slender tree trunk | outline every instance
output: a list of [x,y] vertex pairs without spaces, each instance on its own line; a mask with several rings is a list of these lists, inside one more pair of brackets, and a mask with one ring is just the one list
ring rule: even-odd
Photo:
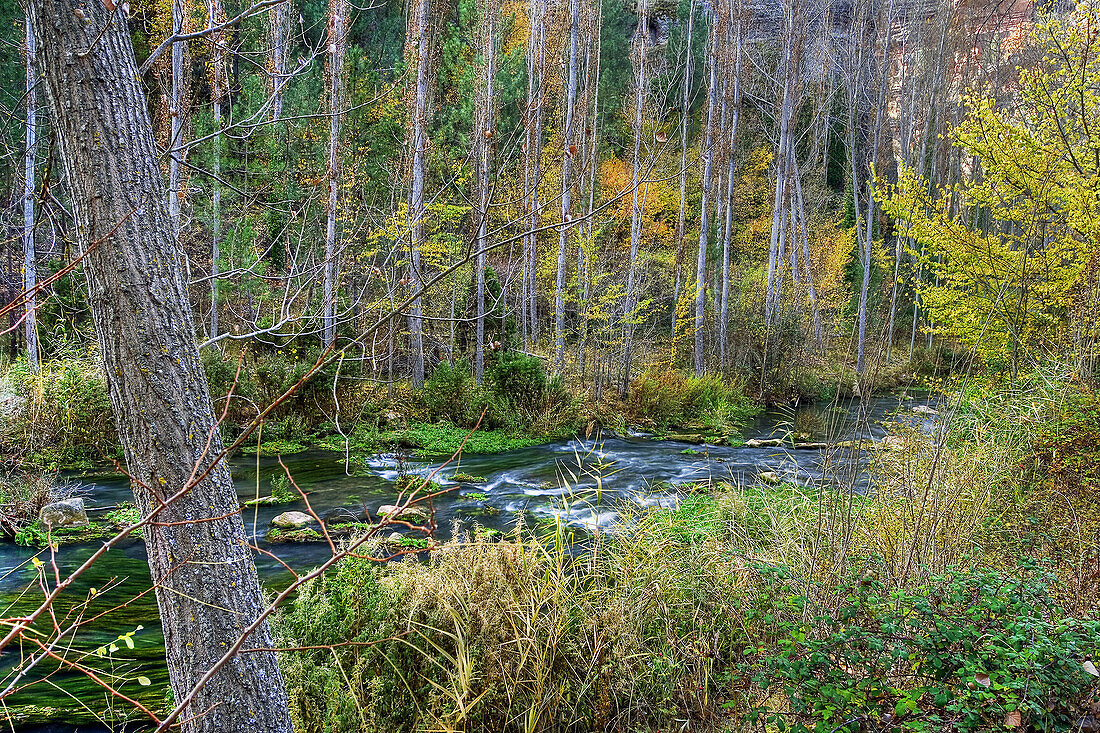
[[545,0],[529,0],[529,17],[530,31],[527,51],[528,85],[527,109],[525,135],[525,196],[528,214],[528,234],[526,238],[526,268],[528,280],[528,310],[530,340],[537,343],[539,336],[539,326],[537,302],[537,231],[541,214],[538,188],[541,176],[543,104],[545,96],[544,82],[545,16]]
[[731,248],[737,141],[742,92],[741,88],[742,58],[742,17],[740,3],[735,0],[728,5],[736,17],[731,18],[730,27],[727,32],[733,31],[735,35],[733,46],[734,62],[732,85],[731,116],[727,140],[728,150],[728,169],[726,174],[725,225],[723,241],[721,292],[718,333],[721,371],[727,370],[728,312],[730,280],[730,252]]
[[[586,40],[586,96],[589,100],[589,112],[590,126],[586,131],[586,152],[588,185],[585,224],[587,242],[593,242],[595,237],[595,225],[594,218],[598,160],[598,137],[600,58],[602,23],[602,0],[600,6],[594,10],[588,2],[585,7],[589,12],[589,36]],[[579,318],[578,361],[580,376],[584,378],[586,363],[586,351],[589,333],[589,311],[591,258],[585,256],[585,241],[578,243]]]
[[783,87],[780,118],[780,126],[776,157],[776,185],[773,200],[772,225],[770,234],[766,300],[765,305],[765,322],[770,326],[778,312],[781,296],[781,290],[783,255],[781,251],[785,245],[785,206],[787,198],[787,149],[790,144],[790,130],[794,104],[794,73],[795,17],[794,0],[787,0],[785,12],[785,35],[783,65]]
[[569,234],[572,230],[571,220],[572,166],[576,151],[574,128],[574,111],[578,82],[577,68],[579,49],[580,15],[580,0],[570,0],[570,33],[563,134],[562,181],[561,213],[562,223],[559,229],[559,242],[555,289],[555,370],[559,372],[564,368],[565,352],[565,312],[564,295]]
[[335,343],[336,333],[336,264],[337,212],[341,170],[339,152],[339,143],[342,111],[343,65],[347,31],[347,0],[330,0],[329,17],[328,67],[327,71],[330,101],[328,165],[328,195],[323,277],[323,342],[326,349]]
[[[429,34],[430,0],[414,0],[416,80],[412,109],[412,167],[408,211],[410,226],[410,286],[415,294],[422,287],[421,254],[423,243],[424,187],[427,159],[427,117],[429,113],[429,88],[431,68],[428,50],[430,41]],[[412,356],[412,386],[419,387],[424,383],[425,373],[422,309],[421,297],[417,295],[413,300],[408,318]]]
[[37,127],[36,56],[36,45],[32,18],[29,12],[26,19],[26,116],[25,161],[23,203],[23,291],[29,294],[26,300],[24,329],[28,371],[32,374],[38,373],[38,349],[36,307],[36,298],[31,294],[37,283],[37,263],[34,227],[35,160]]
[[[221,225],[221,193],[222,117],[225,92],[228,83],[225,60],[225,34],[221,31],[214,31],[211,35],[211,79],[213,118],[215,132],[213,143],[212,181],[211,270],[210,291],[211,299],[210,338],[216,338],[219,334],[219,312],[218,308],[220,263]],[[211,29],[226,20],[222,0],[207,0],[208,23]]]
[[630,249],[624,311],[623,379],[621,389],[624,396],[629,390],[632,369],[634,324],[636,304],[635,292],[637,263],[642,231],[642,220],[644,201],[641,181],[643,120],[647,82],[646,58],[647,52],[647,21],[645,1],[639,4],[639,19],[634,41],[634,105],[634,142],[632,188],[632,211]]
[[[866,329],[871,260],[874,231],[875,200],[871,192],[870,173],[867,171],[866,216],[864,221],[865,233],[863,239],[863,278],[860,295],[859,324],[856,372],[862,376],[865,365]],[[886,27],[881,74],[875,111],[870,153],[870,165],[873,170],[878,160],[878,150],[881,142],[882,118],[885,111],[887,89],[889,76],[894,4],[891,0],[887,7]],[[857,179],[858,175],[853,169],[853,178]]]
[[[173,235],[179,240],[181,221],[181,167],[183,155],[183,125],[185,82],[184,62],[186,51],[186,41],[174,41],[171,47],[171,91],[169,112],[170,116],[169,165],[169,209],[173,227]],[[185,19],[181,0],[171,0],[172,26],[173,36],[183,33]]]
[[718,14],[712,12],[709,34],[710,53],[708,54],[709,76],[706,121],[702,152],[703,163],[702,200],[700,215],[700,232],[695,281],[696,291],[695,299],[694,342],[694,371],[696,376],[701,376],[705,370],[704,336],[705,292],[707,251],[710,222],[709,204],[711,195],[714,161],[714,149],[715,141],[714,130],[718,89],[716,53],[718,49],[719,19]]
[[475,377],[479,385],[483,379],[485,356],[485,278],[486,256],[485,250],[488,245],[487,224],[491,190],[490,179],[495,96],[494,85],[496,70],[496,55],[495,26],[498,10],[496,2],[482,2],[480,8],[482,72],[484,76],[482,90],[479,96],[478,128],[475,132],[475,145],[478,152],[477,159],[479,169],[478,180],[478,196],[479,194],[476,269],[476,320]]
[[[67,0],[34,0],[30,5],[50,107],[72,203],[88,289],[88,305],[94,321],[113,410],[139,513],[146,518],[157,510],[156,521],[144,529],[150,569],[162,619],[168,667],[175,699],[183,701],[256,619],[265,605],[228,466],[220,457],[224,449],[194,337],[194,327],[156,147],[124,15],[101,5]],[[268,625],[260,622],[241,648],[258,650],[231,656],[197,692],[182,716],[186,732],[254,731],[292,733],[287,700]]]
[[290,11],[290,2],[288,0],[272,7],[268,10],[270,29],[271,59],[270,80],[272,97],[271,116],[273,122],[277,122],[283,118],[285,87],[287,72],[288,18]]
[[675,341],[677,325],[676,321],[681,287],[686,223],[687,195],[687,173],[688,137],[690,117],[693,64],[692,42],[694,26],[695,0],[690,0],[685,39],[685,62],[680,115],[680,193],[676,240],[676,251],[671,333]]
[[792,236],[801,241],[803,257],[803,273],[810,303],[815,339],[815,343],[818,353],[822,352],[824,344],[823,335],[823,330],[813,277],[813,269],[810,252],[809,239],[809,230],[805,214],[805,207],[801,184],[801,177],[796,158],[792,149],[790,162],[795,186],[795,201],[792,208],[797,214],[795,222],[797,229]]

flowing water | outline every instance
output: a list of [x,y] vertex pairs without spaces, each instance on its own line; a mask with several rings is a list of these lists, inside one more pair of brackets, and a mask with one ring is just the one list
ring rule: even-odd
[[[402,474],[430,476],[455,489],[433,500],[439,538],[448,537],[455,522],[476,523],[506,532],[523,512],[528,521],[558,516],[577,529],[596,531],[612,528],[623,501],[645,506],[675,506],[681,497],[676,485],[707,480],[752,484],[761,472],[773,471],[785,482],[842,486],[860,492],[869,491],[865,452],[715,446],[631,436],[594,436],[488,455],[469,456],[447,466],[394,454],[379,454],[358,465],[347,466],[342,454],[311,450],[282,459],[317,515],[341,506],[375,511],[396,498],[394,482]],[[113,549],[80,578],[55,609],[63,629],[65,612],[87,602],[83,618],[110,611],[79,632],[73,648],[87,651],[116,642],[118,652],[83,660],[130,695],[159,707],[168,688],[161,633],[142,541],[134,538]],[[927,400],[904,397],[884,397],[761,415],[745,432],[746,438],[784,437],[795,431],[816,441],[881,440],[890,422],[900,419],[932,429],[932,418],[911,409]],[[7,706],[28,705],[84,709],[84,713],[42,725],[15,728],[39,733],[106,730],[89,722],[110,709],[128,710],[127,702],[113,702],[82,673],[57,670],[43,679],[41,673],[31,673],[18,684],[35,682],[6,700]],[[0,543],[0,595],[8,618],[28,612],[41,600],[30,548]],[[262,539],[276,513],[306,508],[301,502],[245,509],[245,525],[261,546],[298,571],[310,569],[330,555],[325,543],[267,545]],[[271,478],[284,472],[276,458],[241,456],[232,461],[234,480],[242,500],[269,493]],[[119,475],[79,475],[89,507],[109,506],[132,499],[127,481]],[[85,560],[98,546],[76,545],[61,547],[55,559],[62,577]],[[291,577],[277,560],[258,554],[256,567],[269,588],[284,586]],[[11,684],[20,662],[33,648],[5,650],[0,657],[0,690]],[[456,486],[446,481],[457,471],[486,481]],[[132,632],[133,650],[117,637]],[[152,684],[138,685],[137,676],[146,677]],[[98,592],[88,601],[91,587]]]

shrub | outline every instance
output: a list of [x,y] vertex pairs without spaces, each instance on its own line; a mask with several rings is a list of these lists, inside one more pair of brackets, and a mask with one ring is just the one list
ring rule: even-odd
[[96,360],[89,354],[50,361],[42,361],[38,374],[29,374],[22,362],[8,374],[16,388],[25,399],[19,412],[12,417],[16,442],[30,456],[30,460],[49,469],[68,467],[72,463],[120,456],[121,450],[115,429],[110,401],[104,376]]
[[487,370],[486,375],[490,393],[490,421],[493,426],[525,431],[541,435],[560,435],[574,430],[578,419],[576,404],[560,375],[548,376],[542,359],[513,351],[499,352]]
[[[941,731],[983,731],[1010,727],[1038,731],[1069,731],[1078,718],[1078,705],[1096,686],[1096,679],[1086,672],[1084,663],[1096,658],[1100,621],[1070,618],[1049,594],[1055,578],[1031,562],[1008,574],[987,570],[956,570],[911,588],[891,589],[871,575],[852,575],[836,589],[842,599],[838,613],[779,623],[783,633],[776,654],[761,660],[756,679],[763,689],[783,692],[790,712],[780,713],[758,708],[754,715],[796,732],[880,730]],[[801,615],[808,600],[791,586],[789,576],[779,573],[770,599]]]
[[446,420],[457,425],[467,425],[476,420],[480,411],[478,407],[479,399],[477,386],[470,372],[470,365],[466,359],[460,358],[453,363],[441,362],[423,386],[421,397],[433,420]]
[[55,474],[16,471],[0,477],[0,533],[9,538],[18,537],[20,532],[37,521],[40,510],[45,505],[63,498],[67,492],[57,487]]

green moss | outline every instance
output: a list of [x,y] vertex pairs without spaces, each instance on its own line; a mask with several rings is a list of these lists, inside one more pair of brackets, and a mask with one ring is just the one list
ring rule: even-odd
[[504,430],[472,430],[445,423],[430,424],[426,423],[414,423],[396,436],[400,445],[416,449],[417,453],[423,456],[451,455],[458,451],[461,445],[464,454],[494,454],[545,443],[557,439],[556,435],[537,436],[524,435]]
[[315,530],[308,528],[289,530],[273,527],[269,531],[265,537],[265,541],[272,543],[296,543],[322,541],[324,540],[324,536]]

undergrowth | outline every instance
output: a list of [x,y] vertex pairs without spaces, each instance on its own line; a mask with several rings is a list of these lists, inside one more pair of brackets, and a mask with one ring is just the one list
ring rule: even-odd
[[[1093,392],[1062,380],[1046,379],[1012,387],[971,382],[946,395],[939,409],[953,417],[948,427],[929,436],[899,422],[889,449],[873,452],[869,493],[822,485],[705,485],[684,493],[673,508],[622,507],[619,528],[611,534],[576,539],[560,522],[495,537],[477,529],[460,532],[424,562],[409,560],[382,566],[365,559],[347,560],[308,586],[278,620],[277,631],[288,646],[316,648],[283,656],[296,724],[304,731],[516,731],[667,730],[920,731],[1069,730],[1091,718],[1097,699],[1098,622],[1093,619],[1098,574],[1086,572],[1096,555],[1093,494],[1100,406]],[[844,456],[825,452],[825,467]]]

